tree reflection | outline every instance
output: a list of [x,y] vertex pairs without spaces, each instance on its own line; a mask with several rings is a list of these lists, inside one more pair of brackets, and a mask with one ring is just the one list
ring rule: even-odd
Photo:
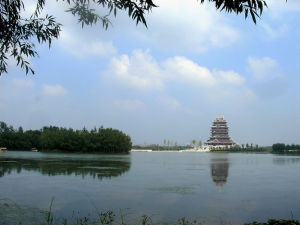
[[211,159],[211,175],[212,179],[216,186],[221,188],[227,181],[228,174],[229,168],[229,163],[228,158],[224,157],[224,155],[222,155],[222,158],[218,157],[214,158]]
[[273,163],[277,165],[295,164],[300,163],[300,157],[294,157],[296,156],[288,157],[283,157],[285,156],[278,158],[273,158]]
[[20,159],[14,158],[0,158],[0,177],[11,174],[12,172],[21,173],[23,170],[28,171],[37,171],[44,175],[50,176],[63,175],[71,175],[80,176],[84,178],[88,176],[99,179],[116,177],[126,172],[130,169],[131,162],[130,161],[130,157],[124,156],[125,157],[114,158],[116,157],[100,159],[81,159],[59,158],[50,158],[42,159],[44,158],[32,159],[24,158]]

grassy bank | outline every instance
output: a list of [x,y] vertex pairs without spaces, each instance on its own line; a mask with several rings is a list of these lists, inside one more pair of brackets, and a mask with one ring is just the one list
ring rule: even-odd
[[[84,217],[79,217],[80,213],[73,213],[71,218],[66,219],[62,218],[57,218],[52,211],[52,206],[53,200],[51,204],[48,211],[44,211],[39,209],[21,206],[11,201],[0,201],[0,224],[3,225],[128,225],[132,224],[137,225],[189,225],[212,224],[211,222],[204,222],[206,221],[188,219],[184,217],[178,219],[171,222],[158,221],[154,216],[145,215],[138,216],[135,218],[129,218],[129,213],[125,214],[120,210],[117,216],[113,211],[102,212]],[[239,223],[246,225],[300,225],[299,220],[291,219],[270,219],[266,221],[259,222],[243,223]],[[230,222],[215,222],[214,224],[233,224]]]

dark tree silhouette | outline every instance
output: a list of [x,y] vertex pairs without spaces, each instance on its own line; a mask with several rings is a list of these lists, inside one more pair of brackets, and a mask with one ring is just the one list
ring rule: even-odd
[[23,131],[22,127],[16,130],[12,126],[8,126],[5,122],[0,122],[0,147],[5,147],[9,150],[29,150],[32,148],[38,148],[39,150],[50,151],[57,150],[67,152],[90,152],[113,153],[127,153],[131,150],[132,144],[130,136],[129,136],[118,130],[110,128],[105,128],[101,127],[98,129],[95,128],[90,131],[84,128],[81,130],[76,130],[53,126],[44,127],[40,130],[31,130]]

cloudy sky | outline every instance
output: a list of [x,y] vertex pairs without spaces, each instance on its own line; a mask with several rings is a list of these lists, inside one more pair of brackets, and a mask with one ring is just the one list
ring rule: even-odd
[[[65,8],[64,4],[49,1],[45,12],[55,15],[63,27],[59,40],[55,41],[50,49],[45,45],[38,45],[39,58],[30,59],[36,74],[27,76],[10,61],[9,72],[0,77],[0,120],[16,127],[22,126],[26,129],[38,129],[45,125],[52,125],[76,128],[102,126],[120,129],[131,136],[134,144],[163,143],[164,138],[185,144],[193,139],[207,141],[212,121],[218,115],[224,115],[229,124],[232,139],[239,143],[253,143],[261,145],[268,145],[275,142],[300,143],[300,31],[299,27],[300,15],[300,1],[296,0],[268,0],[269,7],[255,26],[251,20],[245,20],[243,16],[230,15],[216,11],[212,4],[201,5],[195,0],[156,0],[157,7],[147,17],[148,29],[141,25],[137,26],[126,14],[119,13],[117,17],[112,19],[113,25],[106,32],[100,25],[82,29],[73,16],[64,12]],[[28,4],[26,14],[32,9],[32,5]]]

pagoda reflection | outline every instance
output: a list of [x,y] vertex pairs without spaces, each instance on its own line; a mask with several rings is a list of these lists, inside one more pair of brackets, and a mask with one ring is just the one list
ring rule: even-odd
[[213,181],[217,187],[222,188],[223,186],[227,181],[228,174],[229,168],[229,162],[227,157],[226,156],[225,158],[223,154],[222,157],[218,157],[214,158],[211,159],[211,176]]

